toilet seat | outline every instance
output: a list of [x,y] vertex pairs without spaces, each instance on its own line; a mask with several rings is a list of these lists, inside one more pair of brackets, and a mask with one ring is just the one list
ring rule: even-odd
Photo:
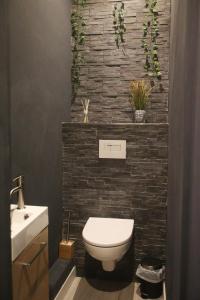
[[134,222],[134,220],[128,219],[101,218],[91,218],[93,217],[89,218],[83,230],[82,235],[84,240],[89,244],[98,247],[106,248],[115,247],[122,245],[128,242],[130,239],[133,232]]

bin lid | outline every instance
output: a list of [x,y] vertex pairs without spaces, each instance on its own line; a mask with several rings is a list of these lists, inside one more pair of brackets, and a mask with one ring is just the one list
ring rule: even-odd
[[146,269],[149,270],[157,270],[162,268],[162,264],[160,260],[156,258],[150,257],[145,257],[141,262],[141,266]]

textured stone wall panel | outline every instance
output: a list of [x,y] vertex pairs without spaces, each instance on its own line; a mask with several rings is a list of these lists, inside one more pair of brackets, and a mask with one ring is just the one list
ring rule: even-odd
[[[91,99],[90,111],[89,116],[90,122],[97,123],[128,123],[133,121],[132,112],[129,103],[129,91],[130,81],[134,79],[141,79],[146,75],[143,67],[145,58],[141,44],[141,40],[143,33],[143,24],[144,20],[145,4],[144,0],[124,0],[126,9],[125,20],[127,31],[125,35],[126,42],[124,47],[126,55],[124,55],[121,49],[117,49],[114,40],[113,20],[112,13],[114,5],[117,1],[104,1],[96,0],[92,1],[88,0],[86,8],[83,9],[83,15],[86,21],[86,44],[81,50],[86,62],[81,67],[81,84],[76,101],[72,106],[72,122],[80,122],[83,120],[82,111],[81,98],[87,97]],[[163,123],[167,122],[168,108],[168,96],[169,80],[168,76],[169,62],[169,35],[170,13],[170,0],[158,0],[160,35],[158,40],[159,52],[162,74],[162,83],[164,91],[160,91],[158,81],[152,93],[151,100],[147,108],[147,122]]]
[[[89,217],[103,217],[134,218],[135,222],[134,237],[135,261],[137,262],[145,255],[150,255],[157,256],[164,260],[166,255],[165,251],[166,241],[166,209],[167,195],[168,137],[168,125],[164,124],[146,124],[142,125],[130,124],[92,124],[87,125],[74,123],[63,123],[63,210],[72,210],[71,231],[71,237],[77,240],[76,246],[75,261],[79,270],[83,270],[85,258],[85,251],[81,236],[82,230],[86,222]],[[98,157],[98,151],[99,139],[122,139],[127,141],[127,160],[100,159]]]

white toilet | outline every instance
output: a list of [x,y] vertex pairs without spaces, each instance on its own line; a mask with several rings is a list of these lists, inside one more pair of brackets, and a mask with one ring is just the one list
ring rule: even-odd
[[116,264],[124,255],[128,250],[130,246],[131,242],[131,238],[133,233],[134,224],[134,220],[130,219],[103,218],[98,218],[90,217],[86,223],[83,230],[82,235],[85,246],[88,253],[93,257],[98,260],[102,262],[102,266],[105,271],[114,271]]

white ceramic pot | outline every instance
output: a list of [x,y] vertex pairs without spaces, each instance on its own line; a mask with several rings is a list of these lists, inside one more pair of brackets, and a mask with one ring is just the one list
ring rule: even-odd
[[136,110],[135,113],[135,122],[138,123],[144,123],[145,121],[145,117],[146,111],[144,110]]

